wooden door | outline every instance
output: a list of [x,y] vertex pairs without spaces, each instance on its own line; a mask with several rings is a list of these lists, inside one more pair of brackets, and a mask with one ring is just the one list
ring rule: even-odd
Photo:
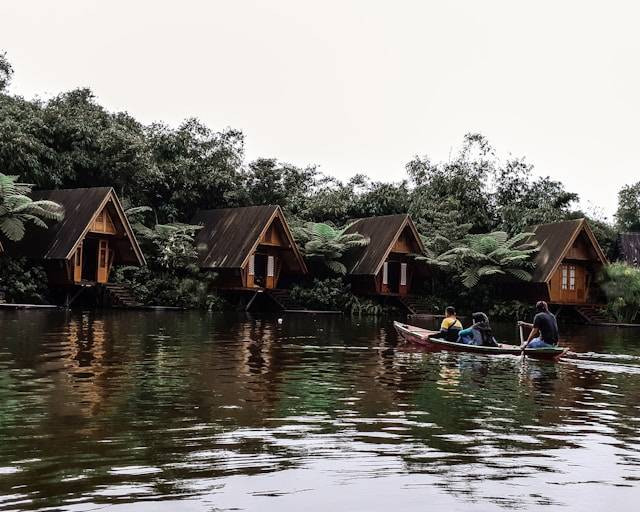
[[80,282],[82,279],[82,263],[83,259],[82,248],[82,242],[75,251],[74,258],[74,263],[73,282]]
[[579,303],[587,303],[587,292],[586,279],[587,273],[585,267],[581,265],[575,265],[575,281],[576,301]]
[[574,263],[561,264],[559,271],[560,279],[561,301],[564,303],[581,303],[586,302],[586,270],[582,265]]
[[103,240],[99,240],[98,249],[97,281],[99,283],[106,283],[108,280],[108,259],[109,253],[108,240],[101,239]]

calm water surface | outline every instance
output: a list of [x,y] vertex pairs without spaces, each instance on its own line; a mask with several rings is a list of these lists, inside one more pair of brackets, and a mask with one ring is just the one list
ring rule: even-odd
[[[281,326],[275,320],[190,313],[108,312],[76,313],[46,312],[0,312],[0,510],[110,511],[388,511],[597,510],[636,511],[640,504],[640,331],[574,328],[566,342],[577,355],[556,365],[509,357],[493,359],[471,354],[424,353],[401,346],[389,320],[355,320],[339,317],[287,316]],[[502,326],[503,335],[515,340],[514,327]]]

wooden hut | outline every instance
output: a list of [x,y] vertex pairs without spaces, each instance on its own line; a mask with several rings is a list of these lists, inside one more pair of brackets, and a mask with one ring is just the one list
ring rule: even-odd
[[398,214],[359,219],[350,226],[346,233],[358,233],[370,239],[369,245],[353,250],[348,256],[347,266],[354,293],[372,295],[391,295],[404,296],[410,293],[424,266],[416,261],[410,254],[424,254],[424,247],[414,224],[408,214]]
[[636,232],[630,233],[620,233],[617,240],[616,251],[617,260],[633,266],[640,266],[640,233]]
[[579,219],[535,226],[531,231],[536,234],[529,241],[537,241],[540,249],[535,258],[535,269],[530,283],[522,285],[530,290],[532,299],[545,300],[553,304],[567,304],[580,305],[600,302],[600,295],[596,283],[596,277],[602,266],[608,263],[607,259],[586,220]]
[[25,257],[43,266],[47,274],[50,285],[70,285],[81,284],[88,285],[108,282],[110,272],[114,264],[137,265],[145,265],[145,259],[121,205],[113,189],[109,187],[48,190],[32,192],[31,197],[35,200],[50,200],[62,205],[64,209],[64,217],[62,221],[50,223],[48,230],[30,226],[22,240],[18,242],[5,242],[5,250],[8,256]]
[[235,289],[273,289],[287,286],[295,277],[308,273],[302,256],[295,243],[280,206],[253,206],[246,207],[198,211],[191,222],[204,226],[197,234],[198,262],[201,269],[214,271],[218,274],[217,283],[218,288]]

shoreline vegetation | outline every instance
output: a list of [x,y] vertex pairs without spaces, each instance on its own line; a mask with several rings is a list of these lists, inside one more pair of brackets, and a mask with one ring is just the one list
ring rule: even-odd
[[[143,124],[125,112],[110,112],[100,105],[89,89],[81,88],[62,93],[48,100],[29,99],[7,92],[13,72],[5,53],[0,56],[0,241],[19,238],[25,229],[46,229],[46,223],[60,216],[54,205],[26,205],[30,184],[34,190],[107,186],[116,189],[148,262],[144,267],[115,267],[113,281],[128,285],[141,303],[215,310],[229,307],[216,292],[216,275],[199,271],[195,238],[200,227],[189,223],[197,210],[257,205],[280,205],[314,277],[295,285],[290,294],[310,309],[379,315],[391,307],[373,299],[352,294],[344,262],[350,250],[368,242],[362,235],[344,233],[355,218],[408,213],[414,221],[425,248],[425,255],[412,255],[429,266],[429,275],[415,292],[435,314],[454,301],[460,310],[481,309],[498,318],[522,318],[527,305],[503,298],[499,290],[505,277],[527,281],[533,269],[532,257],[537,249],[526,243],[533,225],[586,217],[601,247],[611,261],[616,261],[618,233],[640,231],[640,182],[620,189],[615,224],[577,209],[578,196],[550,177],[538,177],[526,158],[499,159],[486,137],[469,132],[447,162],[435,162],[425,155],[408,159],[405,178],[394,182],[373,181],[361,173],[343,182],[311,165],[302,168],[273,158],[245,159],[243,132],[229,127],[217,132],[192,117],[175,128],[161,123]],[[637,322],[640,305],[640,270],[617,262],[604,268],[600,280],[608,301],[608,315],[620,322]],[[23,259],[0,256],[0,289],[6,300],[47,302],[46,277],[42,269]]]

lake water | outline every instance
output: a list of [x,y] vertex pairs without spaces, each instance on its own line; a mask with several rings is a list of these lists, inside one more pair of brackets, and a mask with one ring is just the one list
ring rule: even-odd
[[[508,357],[493,359],[472,354],[426,353],[400,346],[391,321],[323,316],[288,315],[280,326],[274,319],[190,313],[25,311],[0,313],[0,510],[110,511],[389,511],[444,510],[448,511],[539,510],[636,511],[640,504],[640,330],[572,328],[566,343],[576,355],[555,364]],[[516,341],[513,326],[499,326],[502,335]]]

